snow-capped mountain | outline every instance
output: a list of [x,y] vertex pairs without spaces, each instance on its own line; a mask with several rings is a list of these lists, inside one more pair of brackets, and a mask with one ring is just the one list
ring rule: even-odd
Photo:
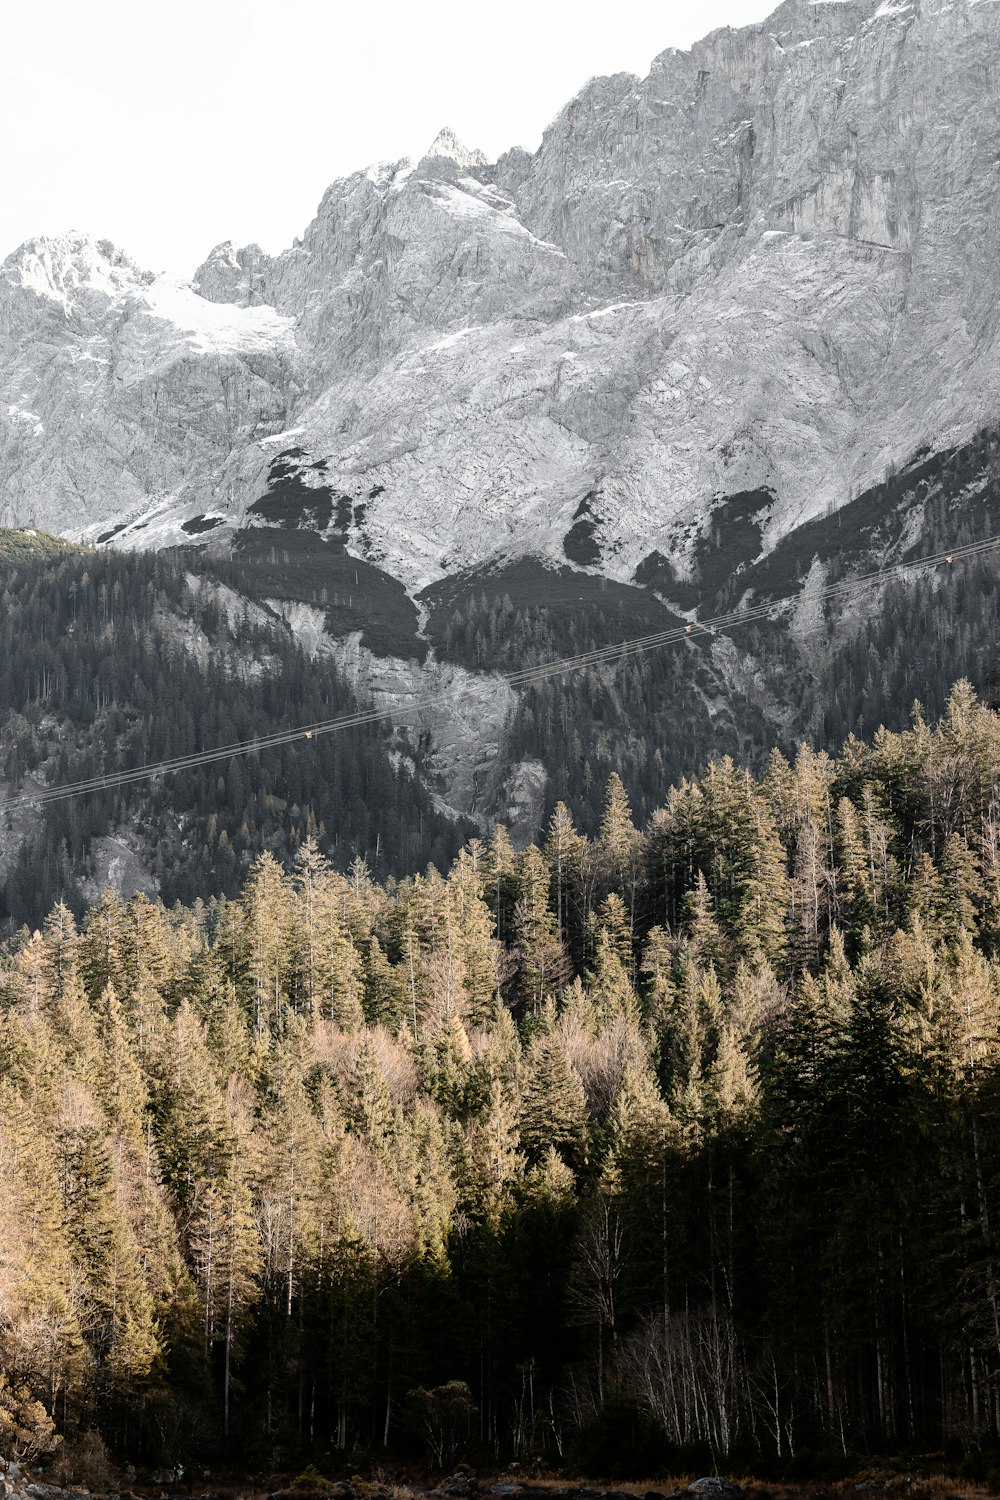
[[376,166],[331,185],[300,242],[274,258],[254,246],[219,245],[186,285],[143,271],[110,243],[76,235],[26,243],[0,269],[0,521],[133,546],[213,541],[269,518],[266,497],[304,495],[305,520],[416,591],[462,570],[533,554],[628,581],[655,555],[661,592],[690,576],[699,546],[728,497],[756,493],[754,549],[764,555],[800,524],[839,508],[918,452],[961,443],[1000,410],[1000,7],[992,0],[788,0],[762,25],[716,32],[689,52],[665,51],[643,81],[628,74],[594,80],[558,115],[535,155],[514,149],[492,165],[445,130],[421,161]]

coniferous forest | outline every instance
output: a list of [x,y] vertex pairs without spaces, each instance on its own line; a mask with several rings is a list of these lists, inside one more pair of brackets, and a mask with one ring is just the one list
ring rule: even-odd
[[[257,555],[221,560],[188,551],[145,553],[88,552],[55,539],[0,530],[0,787],[10,796],[225,744],[355,710],[359,692],[328,655],[309,656],[276,609],[309,600],[334,637],[381,621],[370,647],[377,652],[426,654],[429,640],[406,639],[380,594],[364,596],[371,615],[342,619],[334,587],[265,537]],[[496,759],[496,786],[518,762],[537,760],[545,767],[544,822],[563,801],[583,833],[597,835],[608,776],[618,774],[641,824],[662,804],[671,786],[724,753],[760,775],[775,744],[792,759],[802,739],[832,754],[852,732],[866,739],[882,724],[901,730],[918,696],[932,717],[942,711],[953,682],[966,677],[988,703],[1000,702],[995,652],[1000,606],[995,569],[987,560],[888,582],[872,609],[835,604],[806,628],[779,617],[530,685],[519,692]],[[341,872],[360,856],[378,880],[449,865],[477,823],[442,806],[429,748],[418,731],[372,724],[314,741],[307,756],[290,746],[14,815],[0,811],[0,934],[38,923],[61,900],[80,918],[100,889],[95,844],[126,829],[147,879],[168,904],[238,894],[255,858],[266,850],[286,868],[310,836]],[[430,618],[429,639],[440,661],[485,670],[527,669],[678,623],[644,590],[526,566]]]
[[261,853],[238,897],[169,905],[107,893],[78,920],[62,903],[8,944],[0,976],[0,1414],[26,1452],[95,1428],[116,1451],[142,1460],[235,1455],[246,1465],[415,1454],[430,1465],[537,1457],[584,1472],[642,1476],[683,1464],[831,1469],[859,1454],[939,1452],[990,1468],[1000,1434],[1000,721],[960,681],[940,722],[847,742],[836,756],[804,748],[754,774],[723,758],[677,786],[637,829],[622,781],[609,778],[597,836],[585,838],[560,804],[538,844],[516,853],[503,828],[465,846],[448,868],[376,883],[362,860],[339,872],[307,837],[286,868]]
[[[326,719],[357,708],[357,697],[331,662],[309,660],[279,617],[256,604],[258,575],[184,555],[89,553],[47,537],[15,548],[20,534],[0,531],[0,782],[15,794],[252,737],[294,724]],[[254,856],[266,848],[284,861],[303,839],[313,836],[343,869],[360,852],[382,875],[449,861],[472,827],[441,813],[420,780],[392,767],[383,727],[372,725],[315,742],[307,758],[287,750],[215,764],[134,788],[47,806],[22,829],[0,813],[0,929],[38,921],[61,898],[79,915],[87,907],[95,838],[116,829],[128,828],[147,862],[154,885],[168,902],[239,890]]]

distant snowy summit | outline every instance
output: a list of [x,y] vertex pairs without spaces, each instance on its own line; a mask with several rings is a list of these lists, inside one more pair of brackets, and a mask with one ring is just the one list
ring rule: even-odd
[[416,590],[455,573],[533,555],[625,581],[655,579],[666,597],[693,575],[700,545],[737,499],[750,518],[747,546],[760,557],[809,520],[826,515],[921,450],[948,447],[996,419],[1000,400],[1000,234],[995,208],[1000,185],[1000,6],[972,1],[788,0],[761,25],[715,32],[688,52],[664,51],[643,80],[627,74],[593,80],[558,114],[536,154],[514,149],[492,163],[444,129],[420,160],[381,164],[331,184],[303,238],[278,256],[228,242],[214,248],[187,285],[144,271],[108,242],[74,234],[25,244],[0,267],[0,523],[26,522],[113,545],[225,544],[241,527],[266,523],[268,497],[282,496],[281,523],[314,527]]
[[425,162],[434,158],[444,158],[461,168],[487,167],[490,163],[484,153],[479,150],[469,150],[450,127],[445,127],[440,131],[423,158]]

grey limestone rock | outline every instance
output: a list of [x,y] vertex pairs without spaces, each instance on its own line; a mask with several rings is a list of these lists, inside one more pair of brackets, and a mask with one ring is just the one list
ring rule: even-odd
[[421,160],[378,165],[331,184],[301,240],[274,258],[255,247],[216,246],[188,286],[142,271],[108,242],[73,235],[26,244],[0,267],[0,520],[131,546],[191,542],[182,523],[209,512],[234,529],[265,491],[274,457],[296,447],[358,511],[346,541],[415,590],[460,569],[531,554],[565,562],[565,539],[586,499],[601,572],[626,581],[655,549],[684,576],[717,497],[757,489],[771,492],[763,549],[808,519],[830,512],[923,446],[946,447],[996,418],[1000,401],[1000,215],[1000,9],[970,0],[786,0],[767,21],[660,54],[645,80],[624,74],[593,80],[558,114],[535,155],[513,149],[491,165],[444,130]]
[[201,297],[213,302],[228,303],[241,307],[248,307],[263,299],[266,277],[271,265],[271,258],[256,243],[238,249],[231,240],[217,245],[195,273],[191,288]]

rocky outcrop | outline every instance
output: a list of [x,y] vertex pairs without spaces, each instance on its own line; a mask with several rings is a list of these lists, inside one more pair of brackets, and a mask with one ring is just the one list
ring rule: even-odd
[[29,242],[2,264],[0,283],[0,525],[30,520],[60,533],[98,535],[129,517],[144,526],[179,495],[210,493],[231,455],[282,424],[299,387],[300,358],[292,321],[269,306],[250,308],[212,302],[172,279],[143,272],[110,243],[69,234],[54,240]]
[[[340,639],[329,636],[323,611],[307,605],[269,599],[270,609],[284,621],[308,657],[330,657],[364,704],[383,710],[392,729],[404,732],[404,743],[424,749],[419,770],[412,758],[405,761],[408,773],[423,778],[441,811],[476,821],[485,832],[498,817],[505,822],[515,848],[526,846],[537,833],[543,820],[548,769],[538,759],[525,759],[509,765],[504,754],[507,729],[517,707],[517,693],[499,673],[473,672],[453,663],[439,661],[431,648],[423,661],[373,654],[357,632]],[[398,749],[392,752],[402,760],[405,751]]]
[[272,263],[271,259],[256,243],[238,249],[232,241],[226,241],[215,247],[195,273],[191,288],[199,296],[211,302],[232,304],[239,307],[247,307],[265,300],[267,274]]

